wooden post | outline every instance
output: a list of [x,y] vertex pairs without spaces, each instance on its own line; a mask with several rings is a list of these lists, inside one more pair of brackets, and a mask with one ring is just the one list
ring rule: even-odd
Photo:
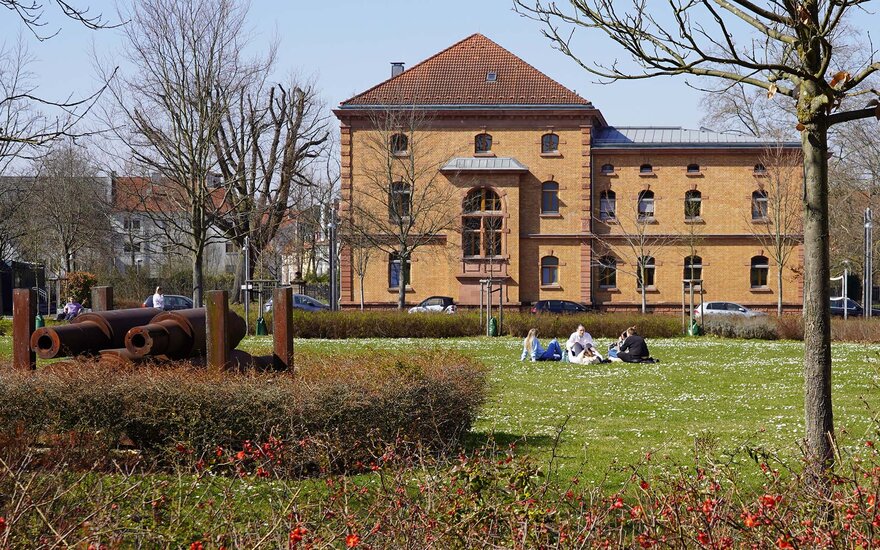
[[36,369],[36,356],[30,347],[30,338],[35,329],[36,309],[36,291],[32,289],[13,289],[13,367],[19,369]]
[[209,368],[223,368],[229,363],[230,348],[227,336],[228,324],[228,291],[220,290],[214,290],[206,292],[206,340],[207,364]]
[[93,288],[91,293],[92,311],[109,311],[113,310],[113,290],[111,286],[98,286]]
[[293,370],[294,366],[293,355],[294,350],[293,341],[292,298],[292,287],[275,288],[273,296],[273,339],[274,345],[273,364],[274,370]]

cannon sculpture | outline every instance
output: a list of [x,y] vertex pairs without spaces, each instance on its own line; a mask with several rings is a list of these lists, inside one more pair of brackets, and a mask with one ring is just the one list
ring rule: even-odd
[[79,315],[68,325],[52,327],[42,327],[35,330],[30,339],[30,347],[41,359],[52,359],[58,357],[88,354],[94,355],[105,349],[125,348],[125,337],[128,331],[137,326],[147,324],[157,315],[157,310],[150,308],[137,308],[120,310],[86,313]]

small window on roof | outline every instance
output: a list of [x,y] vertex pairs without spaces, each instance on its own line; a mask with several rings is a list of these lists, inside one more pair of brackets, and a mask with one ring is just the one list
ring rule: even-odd
[[487,72],[486,79],[487,82],[495,82],[497,79],[497,73],[493,71],[489,71],[491,72]]
[[614,168],[613,164],[603,164],[601,167],[601,173],[604,174],[610,174],[614,173]]
[[687,173],[690,174],[700,173],[700,165],[695,163],[691,163],[693,164],[688,164],[687,169]]

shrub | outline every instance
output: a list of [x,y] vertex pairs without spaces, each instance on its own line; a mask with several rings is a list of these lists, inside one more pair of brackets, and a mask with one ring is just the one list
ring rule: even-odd
[[89,304],[92,289],[97,283],[97,278],[94,274],[87,272],[69,272],[65,282],[66,294],[74,298],[74,300],[85,305]]
[[639,334],[647,337],[660,338],[681,336],[682,332],[680,317],[668,315],[646,315],[631,313],[610,313],[575,315],[535,315],[518,312],[504,317],[504,333],[512,336],[525,337],[530,328],[537,328],[541,336],[566,338],[574,331],[578,324],[583,324],[589,333],[596,338],[616,338],[628,327],[637,326]]
[[706,315],[703,321],[703,329],[705,333],[728,338],[739,338],[773,340],[777,339],[776,324],[772,318],[766,316],[750,317],[724,316],[720,315]]
[[111,449],[123,438],[128,438],[149,457],[159,457],[181,444],[198,451],[241,445],[244,440],[266,441],[270,436],[287,442],[313,438],[332,446],[333,468],[347,469],[357,461],[367,462],[377,448],[401,438],[435,448],[451,444],[469,427],[486,395],[486,367],[459,354],[439,352],[415,356],[399,354],[340,356],[329,362],[326,355],[297,355],[297,373],[237,374],[195,369],[189,366],[119,369],[108,376],[106,369],[92,362],[58,364],[32,372],[0,370],[0,437],[12,437],[19,432],[40,440],[66,434],[101,438],[91,444]]
[[[865,318],[845,319],[834,317],[831,321],[831,333],[833,341],[850,342],[880,343],[880,318],[863,319]],[[803,340],[803,317],[799,315],[785,315],[775,320],[778,334],[781,339]]]

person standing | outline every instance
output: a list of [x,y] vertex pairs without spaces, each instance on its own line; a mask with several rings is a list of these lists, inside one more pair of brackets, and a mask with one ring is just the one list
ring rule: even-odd
[[164,310],[164,296],[162,288],[158,285],[153,296],[153,307],[157,309]]

